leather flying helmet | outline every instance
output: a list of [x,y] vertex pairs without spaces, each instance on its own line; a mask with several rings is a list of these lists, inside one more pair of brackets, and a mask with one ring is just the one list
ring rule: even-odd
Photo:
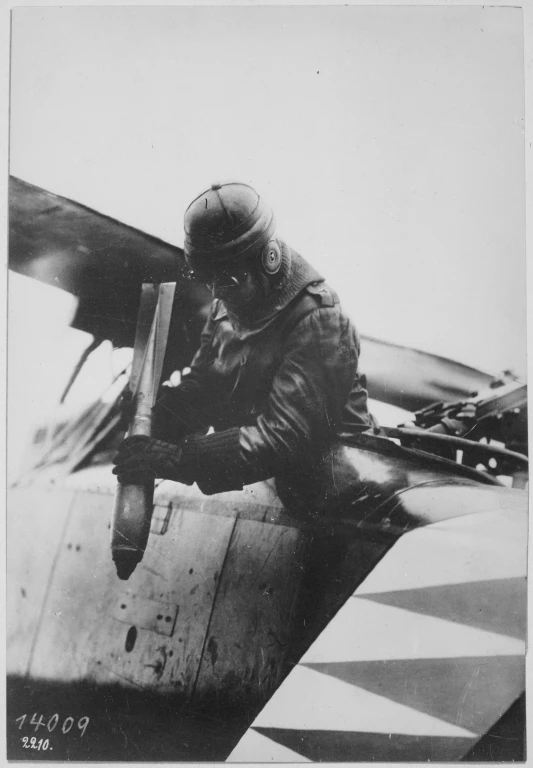
[[272,208],[248,185],[236,181],[222,184],[214,184],[194,200],[186,210],[184,218],[185,239],[184,250],[188,266],[201,278],[220,270],[225,270],[248,265],[257,258],[261,260],[264,270],[269,274],[276,274],[281,263],[277,241],[273,240],[276,225]]

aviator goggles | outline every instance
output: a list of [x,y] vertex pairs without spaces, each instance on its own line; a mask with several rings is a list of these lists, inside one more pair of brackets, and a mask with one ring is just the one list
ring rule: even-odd
[[199,282],[204,283],[209,290],[213,290],[214,286],[226,288],[238,288],[245,282],[250,272],[248,268],[243,267],[225,268],[220,268],[216,270],[194,269],[189,272],[189,278]]

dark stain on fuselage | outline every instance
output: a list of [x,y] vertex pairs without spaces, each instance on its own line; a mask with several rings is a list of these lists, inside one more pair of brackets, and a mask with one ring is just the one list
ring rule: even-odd
[[208,642],[207,647],[207,651],[210,655],[212,666],[214,667],[217,661],[218,655],[218,646],[215,638],[211,637]]

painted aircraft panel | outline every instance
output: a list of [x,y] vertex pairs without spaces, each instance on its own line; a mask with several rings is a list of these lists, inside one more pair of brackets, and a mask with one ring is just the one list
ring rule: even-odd
[[362,583],[312,645],[254,721],[250,729],[227,758],[228,762],[293,762],[298,760],[335,762],[394,761],[456,761],[463,758],[522,694],[525,686],[527,510],[525,497],[522,509],[503,510],[487,508],[487,512],[435,523],[404,535]]

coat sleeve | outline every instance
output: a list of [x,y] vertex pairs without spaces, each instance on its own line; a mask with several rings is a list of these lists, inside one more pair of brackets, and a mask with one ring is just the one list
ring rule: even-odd
[[301,320],[284,341],[282,362],[273,380],[266,408],[253,425],[232,429],[212,435],[188,438],[185,442],[185,458],[200,488],[207,494],[224,490],[241,489],[244,485],[274,476],[287,467],[288,463],[305,463],[313,460],[340,426],[343,410],[357,375],[359,340],[353,325],[337,304],[330,307],[319,307]]
[[153,408],[153,436],[161,440],[176,443],[189,434],[206,432],[212,421],[211,407],[212,399],[211,387],[207,373],[211,357],[211,342],[216,326],[214,319],[219,303],[215,302],[202,332],[200,346],[191,363],[191,371],[176,388],[163,388]]

